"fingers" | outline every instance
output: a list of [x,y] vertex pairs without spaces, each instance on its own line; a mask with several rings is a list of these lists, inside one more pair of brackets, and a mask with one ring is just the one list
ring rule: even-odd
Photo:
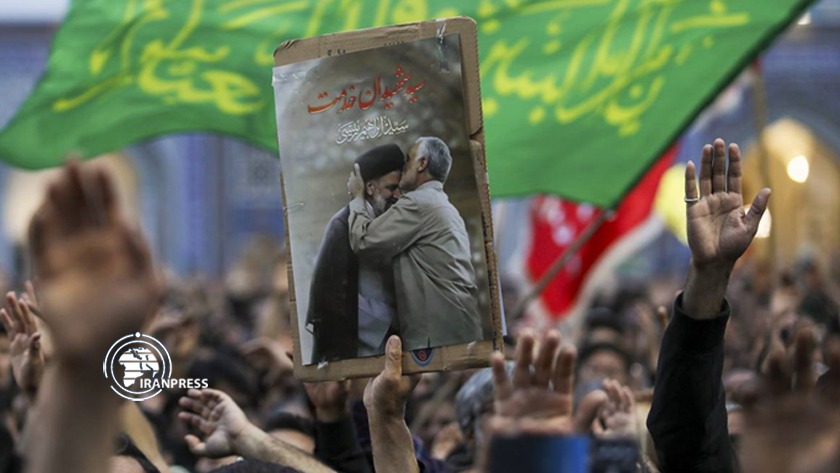
[[30,335],[36,331],[37,327],[28,306],[18,299],[13,291],[6,294],[6,307],[4,310],[5,315],[3,316],[4,326],[8,323],[7,332],[11,335],[20,333]]
[[96,185],[98,195],[100,199],[104,218],[109,222],[116,220],[119,212],[117,199],[112,178],[105,171],[100,169],[95,172],[93,179]]
[[695,165],[693,161],[689,161],[686,166],[685,175],[685,196],[686,200],[696,199],[699,197],[697,188],[696,175]]
[[621,394],[622,406],[625,406],[624,409],[627,412],[633,412],[635,409],[635,400],[634,395],[631,389],[627,386],[621,386]]
[[511,397],[513,390],[511,382],[506,369],[505,359],[500,352],[493,352],[491,359],[491,366],[493,377],[493,382],[496,402],[509,399]]
[[0,320],[7,334],[10,339],[16,334],[16,330],[14,328],[14,323],[8,314],[5,309],[0,309]]
[[522,389],[530,386],[532,377],[531,368],[533,361],[534,335],[531,330],[527,329],[522,332],[516,347],[513,376],[513,387],[516,389]]
[[30,225],[30,242],[36,255],[48,248],[51,240],[74,233],[90,226],[99,226],[115,222],[118,215],[114,187],[111,179],[107,173],[101,170],[84,169],[78,161],[70,161],[64,168],[60,176],[49,186],[46,198]]
[[555,330],[551,330],[546,336],[539,349],[537,358],[535,363],[534,386],[538,388],[547,389],[551,380],[553,374],[552,370],[556,355],[557,349],[560,344],[560,333]]
[[702,151],[700,166],[700,178],[699,180],[700,196],[704,197],[712,194],[712,145],[705,145]]
[[737,144],[733,143],[729,145],[729,165],[726,188],[728,192],[742,194],[741,182],[742,178],[741,157],[741,153]]
[[181,421],[205,434],[212,432],[212,428],[206,420],[202,417],[196,414],[182,411],[178,413],[178,417]]
[[771,192],[770,188],[763,188],[756,196],[753,201],[749,210],[744,217],[744,222],[751,235],[754,236],[757,232],[760,221],[767,208]]
[[727,162],[726,144],[722,139],[718,138],[713,142],[712,171],[712,192],[726,192],[726,160]]
[[30,279],[25,282],[25,289],[27,298],[27,302],[28,302],[32,305],[37,307],[38,303],[37,295],[34,284]]
[[597,417],[601,409],[605,406],[609,399],[607,394],[601,390],[595,390],[586,395],[581,401],[575,414],[574,419],[575,431],[580,432],[589,432],[594,421]]
[[396,335],[392,335],[388,340],[386,346],[385,366],[383,372],[384,376],[394,379],[399,379],[402,375],[402,350],[400,338]]
[[773,396],[781,396],[789,392],[790,388],[790,379],[785,368],[785,358],[783,349],[776,348],[768,355],[766,363],[767,363],[766,375],[763,380],[766,386],[766,390]]
[[555,392],[571,397],[573,393],[574,383],[574,372],[573,370],[576,357],[576,351],[574,347],[568,346],[564,346],[557,355],[554,378],[554,388]]

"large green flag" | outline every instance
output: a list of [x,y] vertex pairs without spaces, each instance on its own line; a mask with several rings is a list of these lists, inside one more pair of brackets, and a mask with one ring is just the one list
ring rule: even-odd
[[272,50],[286,39],[373,26],[461,15],[473,16],[478,22],[487,155],[493,196],[517,196],[543,192],[607,207],[614,206],[648,167],[730,79],[809,4],[810,0],[135,0],[74,0],[64,23],[57,32],[45,75],[31,95],[0,135],[0,159],[28,169],[57,165],[70,150],[92,157],[159,134],[189,131],[211,131],[236,136],[274,152],[277,146],[271,82]]

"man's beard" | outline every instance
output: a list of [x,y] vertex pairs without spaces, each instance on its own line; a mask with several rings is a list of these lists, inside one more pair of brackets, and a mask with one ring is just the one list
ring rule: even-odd
[[372,207],[376,216],[378,216],[385,212],[390,206],[389,200],[383,198],[381,195],[374,195],[370,201]]

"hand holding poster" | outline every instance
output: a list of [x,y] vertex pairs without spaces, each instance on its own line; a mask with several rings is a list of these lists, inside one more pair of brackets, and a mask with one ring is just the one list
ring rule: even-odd
[[474,22],[468,19],[452,19],[360,31],[289,42],[278,48],[274,73],[275,98],[293,286],[293,322],[296,326],[296,374],[305,381],[374,375],[381,370],[386,337],[397,333],[412,356],[406,358],[406,373],[486,365],[489,353],[500,344],[501,332],[482,135]]

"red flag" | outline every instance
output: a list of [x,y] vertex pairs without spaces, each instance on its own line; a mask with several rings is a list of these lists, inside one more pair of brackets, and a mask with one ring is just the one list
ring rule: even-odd
[[[655,234],[646,223],[652,220],[654,201],[660,180],[673,161],[678,149],[676,145],[670,148],[648,171],[619,205],[612,218],[603,223],[600,227],[551,282],[533,305],[528,317],[538,316],[543,324],[547,320],[558,321],[565,318],[585,300],[582,296],[593,275],[602,269],[608,269],[644,244]],[[531,281],[537,281],[598,216],[603,211],[588,204],[573,203],[551,196],[540,196],[534,199],[531,209],[531,244],[525,258],[526,273]],[[658,230],[661,226],[655,224],[653,230]]]

